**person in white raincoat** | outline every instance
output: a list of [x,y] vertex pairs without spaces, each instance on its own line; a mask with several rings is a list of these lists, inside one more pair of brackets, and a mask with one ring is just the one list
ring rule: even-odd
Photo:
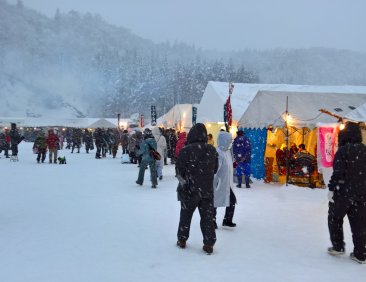
[[219,165],[218,170],[214,178],[214,198],[215,216],[214,218],[215,222],[215,226],[217,229],[216,218],[216,207],[226,207],[225,215],[223,222],[223,226],[234,227],[237,225],[232,222],[235,209],[236,199],[235,195],[232,190],[232,187],[234,187],[233,176],[233,161],[230,148],[232,144],[232,138],[231,134],[227,132],[221,131],[218,136],[217,143],[217,150],[219,157]]
[[162,156],[161,160],[157,160],[156,163],[157,176],[161,181],[163,178],[162,172],[164,164],[164,160],[163,155],[164,157],[164,151],[166,150],[167,146],[166,140],[162,133],[158,127],[156,127],[152,129],[152,131],[153,135],[157,143],[157,150],[160,155],[161,156]]

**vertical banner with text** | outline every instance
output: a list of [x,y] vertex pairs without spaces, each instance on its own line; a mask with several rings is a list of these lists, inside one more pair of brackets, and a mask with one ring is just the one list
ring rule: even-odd
[[193,106],[192,107],[192,126],[196,125],[197,117],[197,107]]
[[151,124],[152,126],[156,126],[157,124],[157,119],[156,110],[156,106],[153,106],[152,104],[151,109]]

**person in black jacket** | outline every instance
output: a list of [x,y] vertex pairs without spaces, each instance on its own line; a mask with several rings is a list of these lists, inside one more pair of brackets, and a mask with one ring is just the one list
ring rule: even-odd
[[21,136],[17,128],[15,123],[11,123],[11,129],[9,133],[10,139],[10,147],[12,151],[12,156],[17,156],[18,154],[18,146],[20,142],[24,139],[24,136]]
[[214,175],[218,168],[218,155],[215,148],[211,145],[207,144],[207,130],[203,124],[198,123],[189,131],[187,139],[187,143],[180,152],[176,165],[176,173],[180,183],[177,190],[178,194],[178,199],[181,203],[180,219],[177,236],[178,238],[177,245],[181,248],[185,248],[189,235],[191,222],[194,211],[198,207],[201,219],[200,224],[204,242],[203,250],[209,254],[213,252],[213,247],[216,241],[214,221],[213,184]]
[[333,166],[333,173],[328,185],[329,189],[328,195],[329,201],[328,224],[332,246],[328,248],[328,253],[334,255],[344,254],[345,248],[343,229],[343,219],[347,214],[350,224],[353,238],[354,250],[350,255],[352,259],[359,263],[366,263],[366,146],[362,143],[362,137],[359,125],[355,123],[347,123],[345,129],[340,131],[338,139],[339,148],[335,155]]

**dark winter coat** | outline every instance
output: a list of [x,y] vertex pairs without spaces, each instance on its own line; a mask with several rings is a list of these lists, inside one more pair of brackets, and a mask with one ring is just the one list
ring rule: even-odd
[[330,191],[334,191],[335,195],[339,195],[356,201],[362,199],[362,201],[366,201],[366,146],[360,142],[362,142],[362,137],[360,131],[355,128],[356,125],[351,125],[343,131],[341,131],[339,137],[339,143],[341,145],[335,155],[333,166],[333,173],[328,186]]
[[185,145],[185,144],[187,140],[187,136],[186,132],[181,132],[180,134],[179,132],[178,140],[176,146],[175,153],[176,157],[178,157],[181,150]]
[[244,135],[239,135],[234,139],[233,146],[233,152],[235,160],[238,163],[250,163],[251,161],[251,144],[248,138]]
[[[218,155],[215,148],[211,145],[207,144],[207,131],[204,125],[200,123],[194,125],[188,134],[187,140],[187,144],[180,152],[176,165],[176,173],[180,178],[185,179],[188,183],[189,190],[194,194],[202,198],[213,199],[213,183],[214,175],[217,171],[218,167]],[[178,194],[178,200],[179,198],[179,192]]]
[[94,133],[95,142],[96,146],[101,146],[103,142],[103,133],[101,129],[99,128],[97,128]]
[[11,129],[9,132],[10,139],[11,145],[18,145],[24,138],[24,137],[20,135],[19,131],[16,129]]

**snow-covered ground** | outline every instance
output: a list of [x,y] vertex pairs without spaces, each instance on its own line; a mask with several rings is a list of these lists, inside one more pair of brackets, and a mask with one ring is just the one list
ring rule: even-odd
[[[96,160],[93,154],[86,154],[83,147],[80,154],[71,154],[69,150],[60,151],[68,160],[68,165],[37,164],[31,149],[32,143],[20,144],[19,162],[11,162],[2,155],[0,161],[1,184],[0,189],[0,282],[78,282],[153,281],[232,281],[365,281],[366,268],[350,260],[348,256],[336,257],[329,256],[325,251],[329,244],[327,225],[327,203],[325,190],[263,184],[255,181],[252,189],[235,189],[238,202],[234,218],[238,226],[234,229],[219,227],[213,256],[203,254],[198,212],[195,213],[187,248],[183,250],[176,247],[176,234],[179,216],[179,203],[176,199],[176,180],[174,176],[174,167],[170,165],[164,167],[164,179],[159,184],[158,189],[151,189],[148,171],[142,188],[135,184],[138,172],[136,165],[120,164],[120,158]],[[353,249],[347,220],[345,221],[345,231],[348,253]],[[217,223],[221,223],[224,209],[220,208]]]

